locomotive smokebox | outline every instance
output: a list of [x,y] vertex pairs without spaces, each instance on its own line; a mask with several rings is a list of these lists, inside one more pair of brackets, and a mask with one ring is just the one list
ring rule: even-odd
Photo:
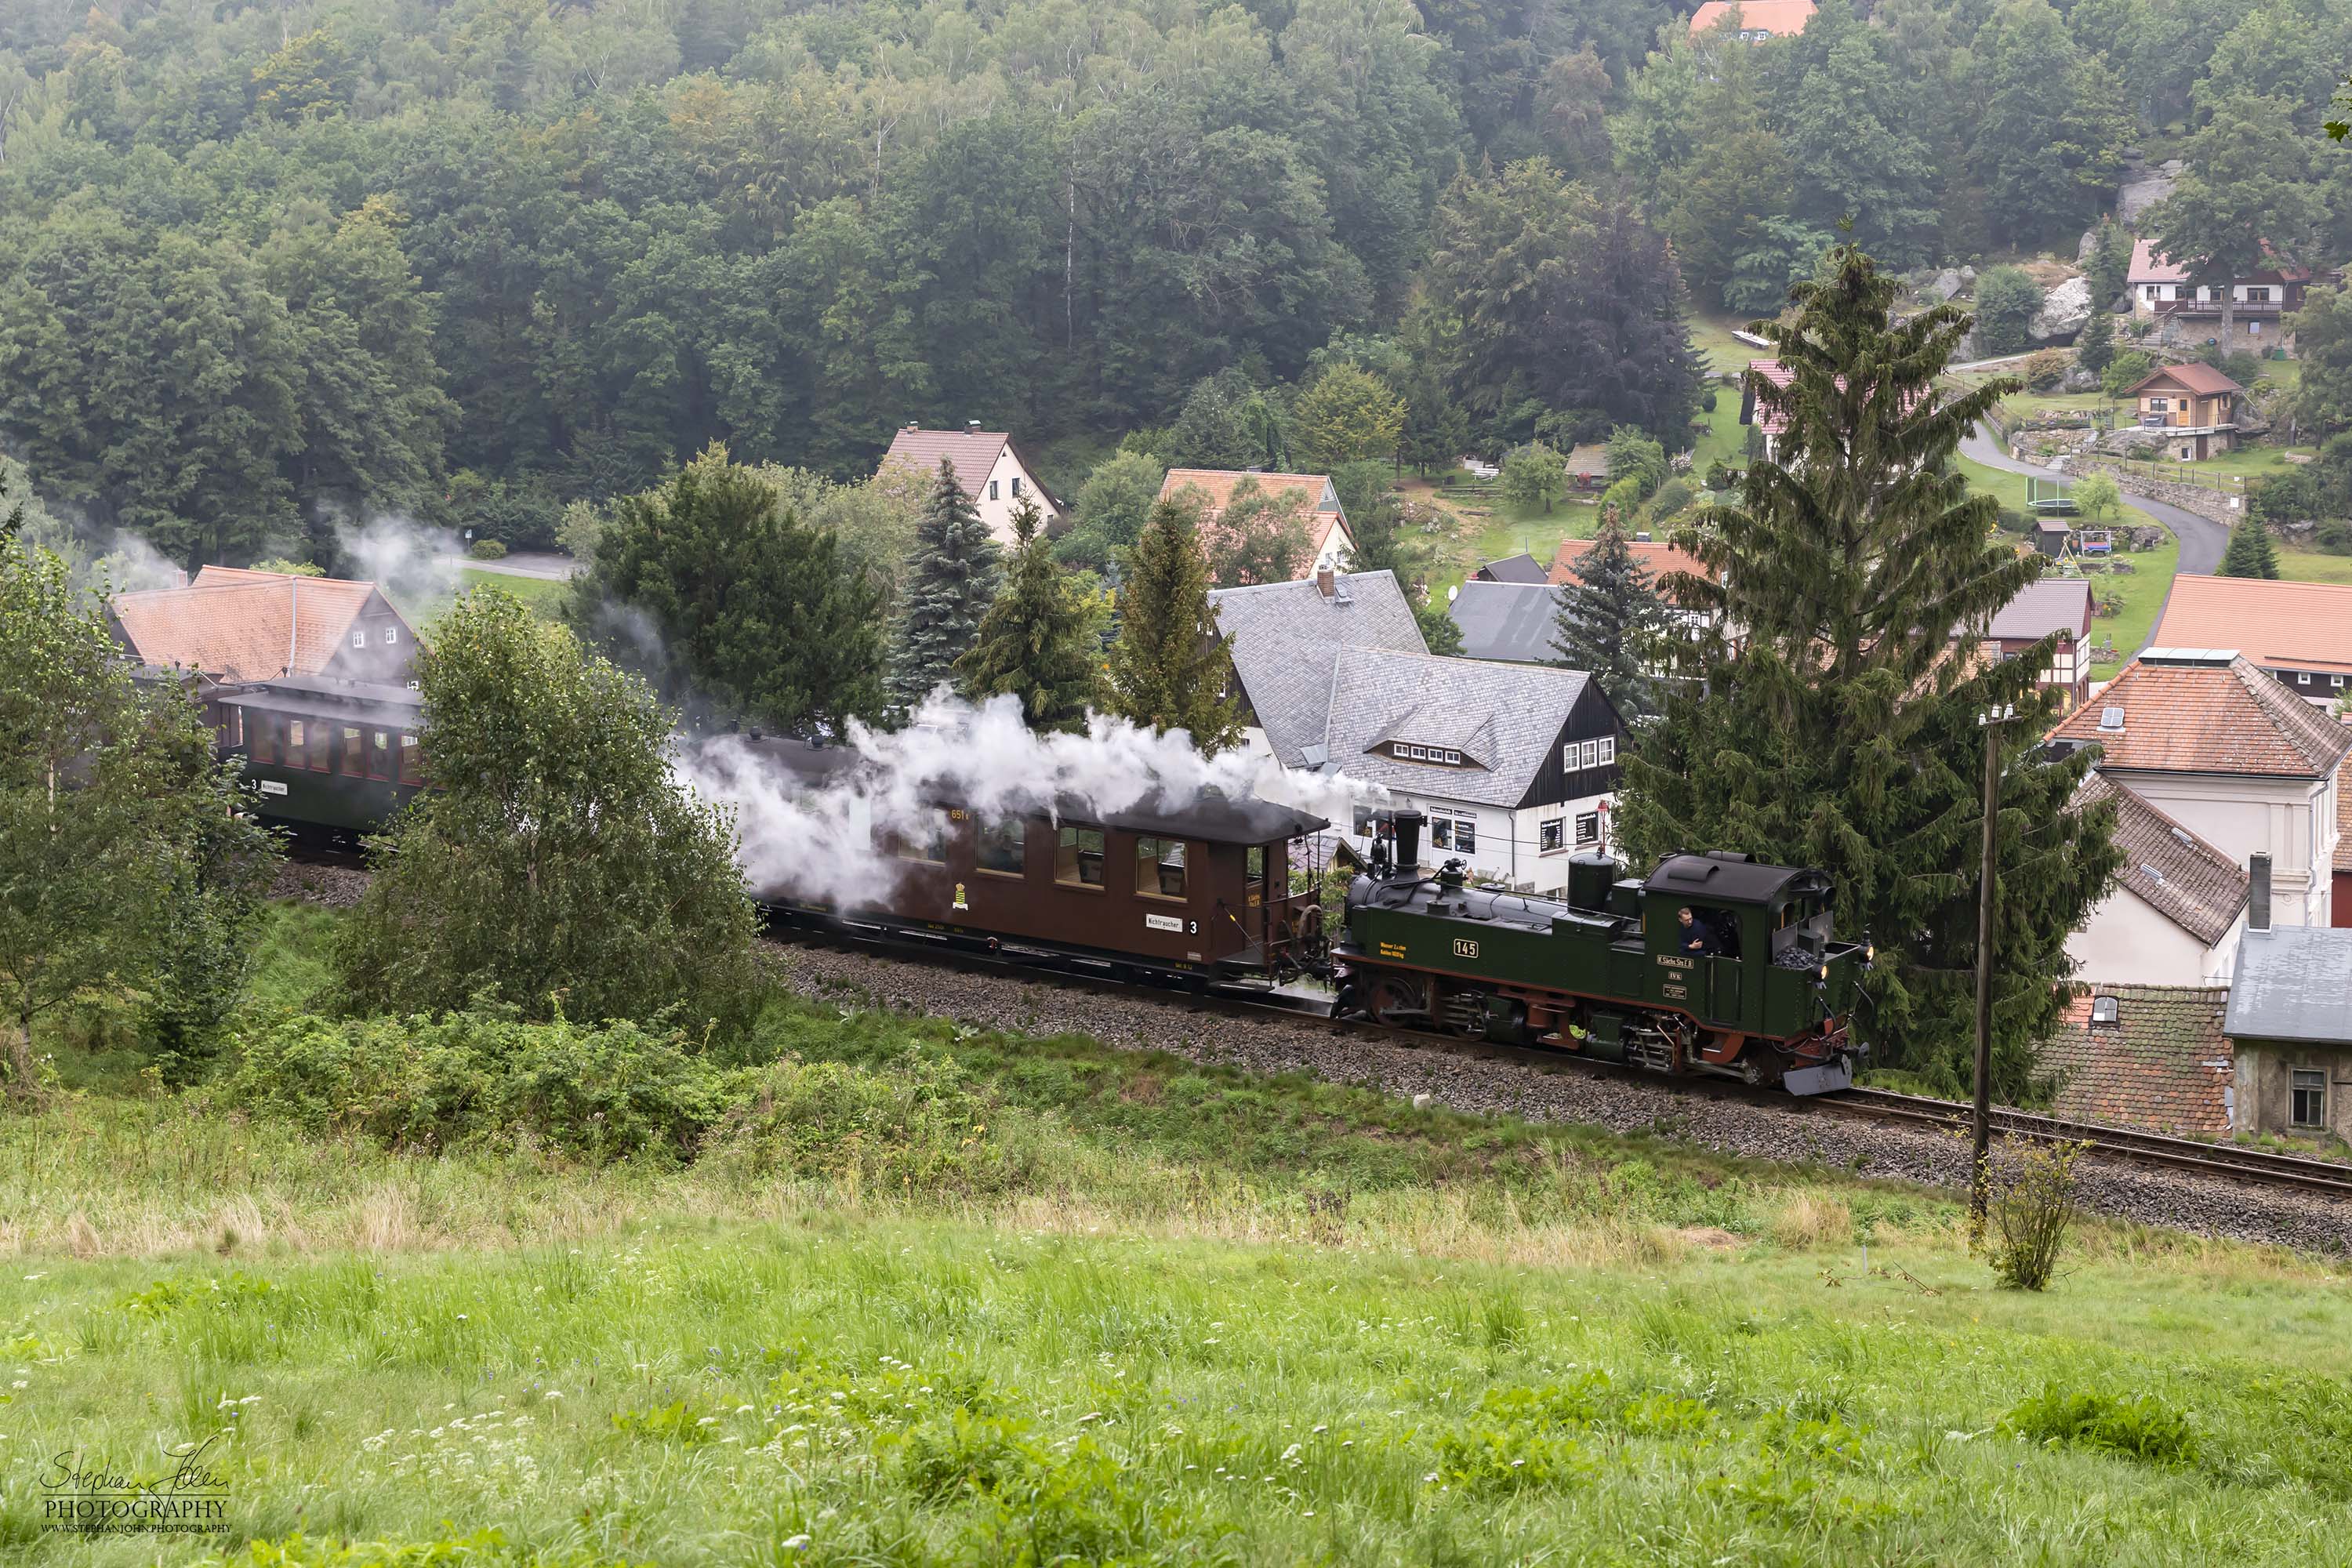
[[1392,819],[1396,849],[1395,862],[1398,875],[1412,876],[1418,872],[1421,834],[1425,819],[1425,815],[1415,808],[1394,812]]

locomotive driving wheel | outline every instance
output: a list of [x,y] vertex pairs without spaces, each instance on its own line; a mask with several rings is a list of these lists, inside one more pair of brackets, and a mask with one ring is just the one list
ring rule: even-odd
[[1421,984],[1403,977],[1390,975],[1376,980],[1370,993],[1370,1015],[1378,1023],[1393,1027],[1403,1027],[1425,1018],[1427,1011],[1425,996]]

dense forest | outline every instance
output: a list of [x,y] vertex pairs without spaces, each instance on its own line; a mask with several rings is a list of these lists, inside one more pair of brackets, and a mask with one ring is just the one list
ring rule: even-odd
[[2352,249],[2352,163],[2316,131],[2352,37],[2347,0],[1831,0],[1802,35],[1755,48],[1687,30],[1688,6],[1639,0],[1103,0],[919,5],[899,0],[21,0],[0,14],[0,441],[49,509],[147,539],[183,562],[331,550],[332,519],[385,510],[542,543],[568,502],[637,492],[714,439],[742,460],[856,479],[906,419],[1016,429],[1068,490],[1120,441],[1166,460],[1287,459],[1297,395],[1340,365],[1377,376],[1402,408],[1395,452],[1411,462],[1637,426],[1671,446],[1683,439],[1699,387],[1685,309],[1769,312],[1843,233],[1897,268],[2074,247],[2138,155],[2192,166],[2161,218],[2183,234],[2261,231],[2283,250],[2336,258]]

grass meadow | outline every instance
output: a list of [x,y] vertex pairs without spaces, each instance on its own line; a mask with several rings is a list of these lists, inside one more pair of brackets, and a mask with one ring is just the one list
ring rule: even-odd
[[[2334,1264],[2113,1225],[2086,1227],[2048,1296],[1997,1291],[1947,1197],[1844,1171],[1724,1160],[1675,1140],[1460,1115],[1307,1079],[1256,1079],[1169,1057],[779,996],[731,1058],[766,1064],[768,1094],[686,1157],[588,1166],[520,1133],[428,1151],[298,1124],[260,1098],[158,1090],[98,1037],[46,1041],[73,1087],[0,1121],[0,1552],[27,1564],[236,1563],[2305,1563],[2338,1560],[2352,1489],[2352,1399],[2339,1369],[2352,1304]],[[167,1473],[173,1448],[205,1443],[227,1490],[225,1535],[75,1537],[43,1522],[44,1477],[65,1452],[134,1478]],[[333,917],[288,910],[272,926],[253,1028],[316,991]]]

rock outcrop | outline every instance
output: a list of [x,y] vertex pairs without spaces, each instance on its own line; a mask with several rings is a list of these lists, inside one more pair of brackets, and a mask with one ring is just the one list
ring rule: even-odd
[[2092,310],[2091,289],[2087,279],[2078,277],[2065,280],[2049,290],[2028,328],[2029,338],[2039,344],[2072,339],[2088,320]]

